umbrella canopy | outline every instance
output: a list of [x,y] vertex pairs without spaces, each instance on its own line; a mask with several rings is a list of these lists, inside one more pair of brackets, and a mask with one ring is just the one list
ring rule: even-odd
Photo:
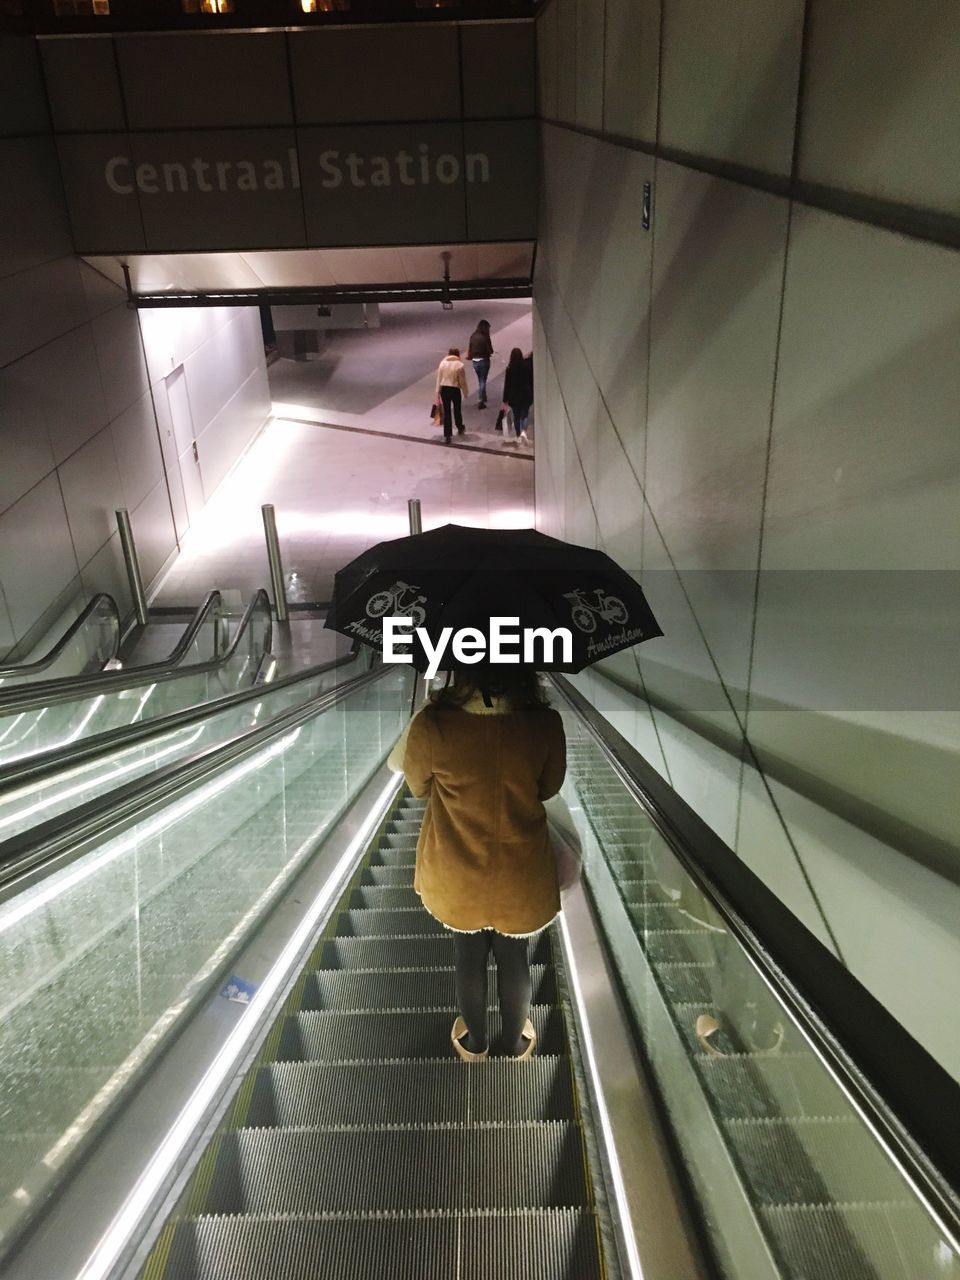
[[[662,634],[638,583],[603,552],[555,539],[532,529],[491,530],[450,524],[428,532],[379,543],[337,572],[326,627],[383,650],[383,620],[388,617],[409,618],[414,628],[424,628],[434,649],[446,627],[455,633],[472,626],[487,635],[492,617],[516,617],[519,631],[567,629],[572,641],[566,656],[557,642],[550,657],[540,641],[525,661],[540,670],[575,672],[622,649]],[[449,640],[439,667],[446,670],[473,665],[456,657]],[[430,655],[416,639],[410,648],[416,669],[427,670]],[[524,662],[523,641],[513,649]]]

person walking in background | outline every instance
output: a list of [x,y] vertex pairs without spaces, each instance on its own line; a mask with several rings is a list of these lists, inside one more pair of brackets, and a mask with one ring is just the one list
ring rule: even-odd
[[531,364],[524,357],[520,348],[513,348],[504,375],[503,401],[511,410],[514,424],[515,438],[523,444],[530,444],[526,431],[533,395]]
[[460,349],[452,346],[438,367],[436,385],[437,398],[442,407],[444,442],[450,444],[452,437],[452,420],[455,419],[458,434],[463,435],[465,430],[462,414],[462,399],[468,392],[464,365],[460,357]]
[[493,349],[490,333],[490,323],[481,319],[469,339],[468,356],[472,362],[478,381],[478,408],[482,409],[486,407],[486,396],[487,382]]
[[559,793],[565,774],[565,739],[561,716],[547,705],[535,671],[500,666],[456,672],[453,683],[435,695],[410,723],[388,760],[391,769],[403,771],[413,795],[428,798],[416,852],[415,887],[427,911],[454,933],[456,998],[460,1012],[451,1029],[452,1047],[466,1062],[487,1058],[489,1050],[486,1022],[488,957],[491,951],[496,961],[502,1055],[526,1060],[536,1047],[536,1032],[530,1019],[529,939],[549,925],[560,909],[556,859],[549,838],[543,801]]

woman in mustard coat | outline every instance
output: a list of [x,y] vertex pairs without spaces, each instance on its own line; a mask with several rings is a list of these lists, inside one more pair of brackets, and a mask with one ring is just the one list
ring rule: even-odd
[[496,959],[503,1053],[526,1059],[533,1051],[537,1037],[528,1016],[530,1003],[529,938],[547,926],[560,909],[555,857],[548,836],[543,801],[558,793],[565,775],[565,738],[560,715],[546,705],[536,673],[503,666],[462,672],[415,717],[390,760],[402,768],[412,794],[428,798],[416,854],[415,887],[427,911],[455,933],[457,1002],[461,1013],[450,1032],[454,1050],[465,1060],[484,1058],[488,1053],[486,1018],[487,960],[491,949]]

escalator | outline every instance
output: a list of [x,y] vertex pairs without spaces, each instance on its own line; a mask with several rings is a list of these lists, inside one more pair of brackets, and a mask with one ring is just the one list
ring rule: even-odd
[[117,659],[121,638],[121,624],[117,605],[111,596],[101,593],[92,598],[46,654],[37,659],[17,664],[0,665],[0,695],[33,683],[85,675],[101,671],[112,660]]
[[[11,1280],[38,1275],[215,1280],[463,1276],[742,1278],[749,1280],[958,1280],[960,1269],[956,1085],[880,1008],[567,685],[560,692],[569,748],[567,795],[584,841],[585,885],[571,895],[562,920],[532,944],[538,1053],[528,1064],[495,1058],[467,1066],[451,1057],[452,939],[416,902],[411,871],[421,808],[384,775],[381,761],[408,713],[410,688],[399,668],[387,668],[117,795],[104,797],[40,843],[0,887],[0,964],[6,979],[0,1036],[0,1244]],[[646,1082],[653,1110],[616,1111],[631,1081],[609,1077],[617,1042],[599,1007],[615,1009],[635,1042],[631,1071]],[[666,1182],[683,1202],[684,1258],[662,1246],[670,1211],[635,1189],[665,1152]],[[632,1139],[643,1153],[633,1168],[623,1154]]]
[[265,591],[256,594],[230,634],[218,592],[211,592],[173,650],[164,660],[126,669],[67,679],[34,683],[0,696],[0,768],[44,752],[57,751],[76,742],[122,726],[144,721],[223,696],[253,682],[270,647],[272,628],[270,605]]
[[[37,753],[0,768],[0,867],[18,857],[12,842],[42,824],[48,824],[78,806],[89,803],[119,785],[125,785],[199,751],[231,741],[282,713],[314,700],[368,668],[369,650],[361,657],[357,645],[349,653],[282,678],[210,699],[182,710],[157,715],[88,737],[54,750]],[[160,713],[159,701],[153,711]]]
[[[349,1280],[388,1275],[433,1280],[510,1275],[509,1259],[523,1258],[531,1276],[600,1277],[599,1235],[550,941],[544,934],[532,946],[532,1013],[539,1049],[529,1064],[499,1058],[465,1068],[445,1050],[456,1011],[452,935],[422,909],[413,888],[414,850],[424,804],[405,796],[361,863],[341,908],[319,941],[252,1073],[241,1086],[227,1127],[206,1152],[179,1214],[165,1229],[143,1274],[151,1280],[258,1280],[281,1273],[290,1280],[327,1275]],[[497,1043],[498,1013],[490,1008],[492,1043]]]

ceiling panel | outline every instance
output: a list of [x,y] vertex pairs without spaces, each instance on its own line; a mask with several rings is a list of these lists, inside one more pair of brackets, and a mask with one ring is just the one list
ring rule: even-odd
[[450,278],[454,282],[529,278],[532,270],[533,242],[510,242],[499,244],[462,244],[385,248],[229,252],[202,254],[157,254],[85,257],[92,267],[118,285],[124,286],[122,263],[128,264],[135,294],[248,291],[266,289],[325,288],[440,282],[444,277],[445,254],[449,254]]

